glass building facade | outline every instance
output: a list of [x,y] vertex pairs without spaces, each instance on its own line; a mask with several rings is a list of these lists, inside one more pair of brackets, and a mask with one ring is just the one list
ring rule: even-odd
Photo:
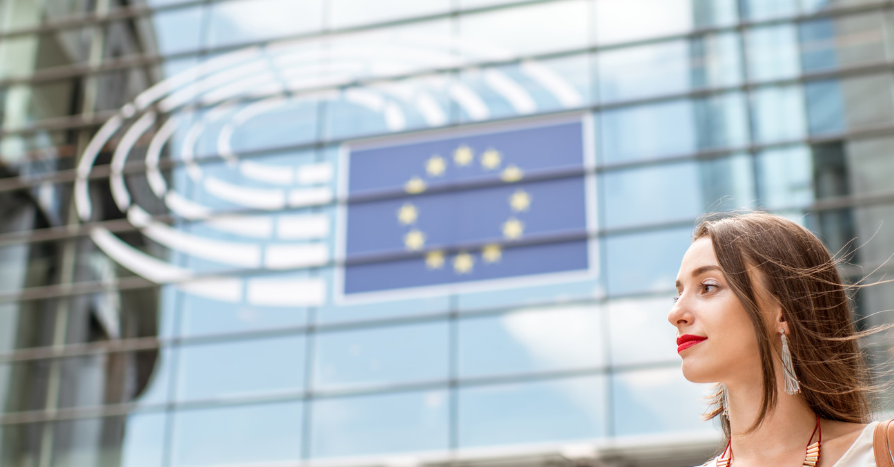
[[[0,466],[87,466],[170,467],[230,465],[439,465],[487,460],[515,465],[548,465],[601,456],[624,465],[691,465],[707,458],[720,438],[715,425],[700,420],[708,388],[684,381],[667,319],[677,269],[697,218],[704,212],[759,208],[787,216],[815,231],[833,251],[851,256],[841,270],[853,281],[891,276],[894,227],[894,2],[866,0],[0,0]],[[856,293],[854,305],[860,327],[893,321],[878,311],[894,309],[894,286],[880,285]],[[881,362],[889,355],[890,342],[880,339],[866,345]]]

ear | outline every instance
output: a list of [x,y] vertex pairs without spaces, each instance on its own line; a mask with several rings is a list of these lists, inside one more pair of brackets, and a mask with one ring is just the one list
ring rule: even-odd
[[788,335],[790,334],[789,326],[785,319],[781,305],[777,304],[776,303],[772,311],[774,318],[774,326],[773,333],[779,334],[780,330],[784,330],[785,334]]

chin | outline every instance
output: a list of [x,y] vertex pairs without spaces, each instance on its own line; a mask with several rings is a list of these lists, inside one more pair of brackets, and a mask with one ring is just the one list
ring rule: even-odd
[[682,363],[681,368],[684,378],[689,381],[695,383],[712,383],[717,381],[716,373],[712,371],[708,371],[708,369],[689,358],[690,359],[684,359]]

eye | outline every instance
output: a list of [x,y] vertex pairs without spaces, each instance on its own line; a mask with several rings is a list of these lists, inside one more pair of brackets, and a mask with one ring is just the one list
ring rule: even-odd
[[703,284],[702,285],[702,293],[710,293],[719,289],[719,285],[715,283],[705,283]]

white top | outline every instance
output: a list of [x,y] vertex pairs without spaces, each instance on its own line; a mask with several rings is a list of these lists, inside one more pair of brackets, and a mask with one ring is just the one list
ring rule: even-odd
[[[875,460],[873,449],[873,434],[875,426],[879,422],[873,422],[866,426],[859,436],[839,460],[835,463],[833,467],[877,467]],[[717,458],[716,458],[703,465],[707,467],[716,467]]]

